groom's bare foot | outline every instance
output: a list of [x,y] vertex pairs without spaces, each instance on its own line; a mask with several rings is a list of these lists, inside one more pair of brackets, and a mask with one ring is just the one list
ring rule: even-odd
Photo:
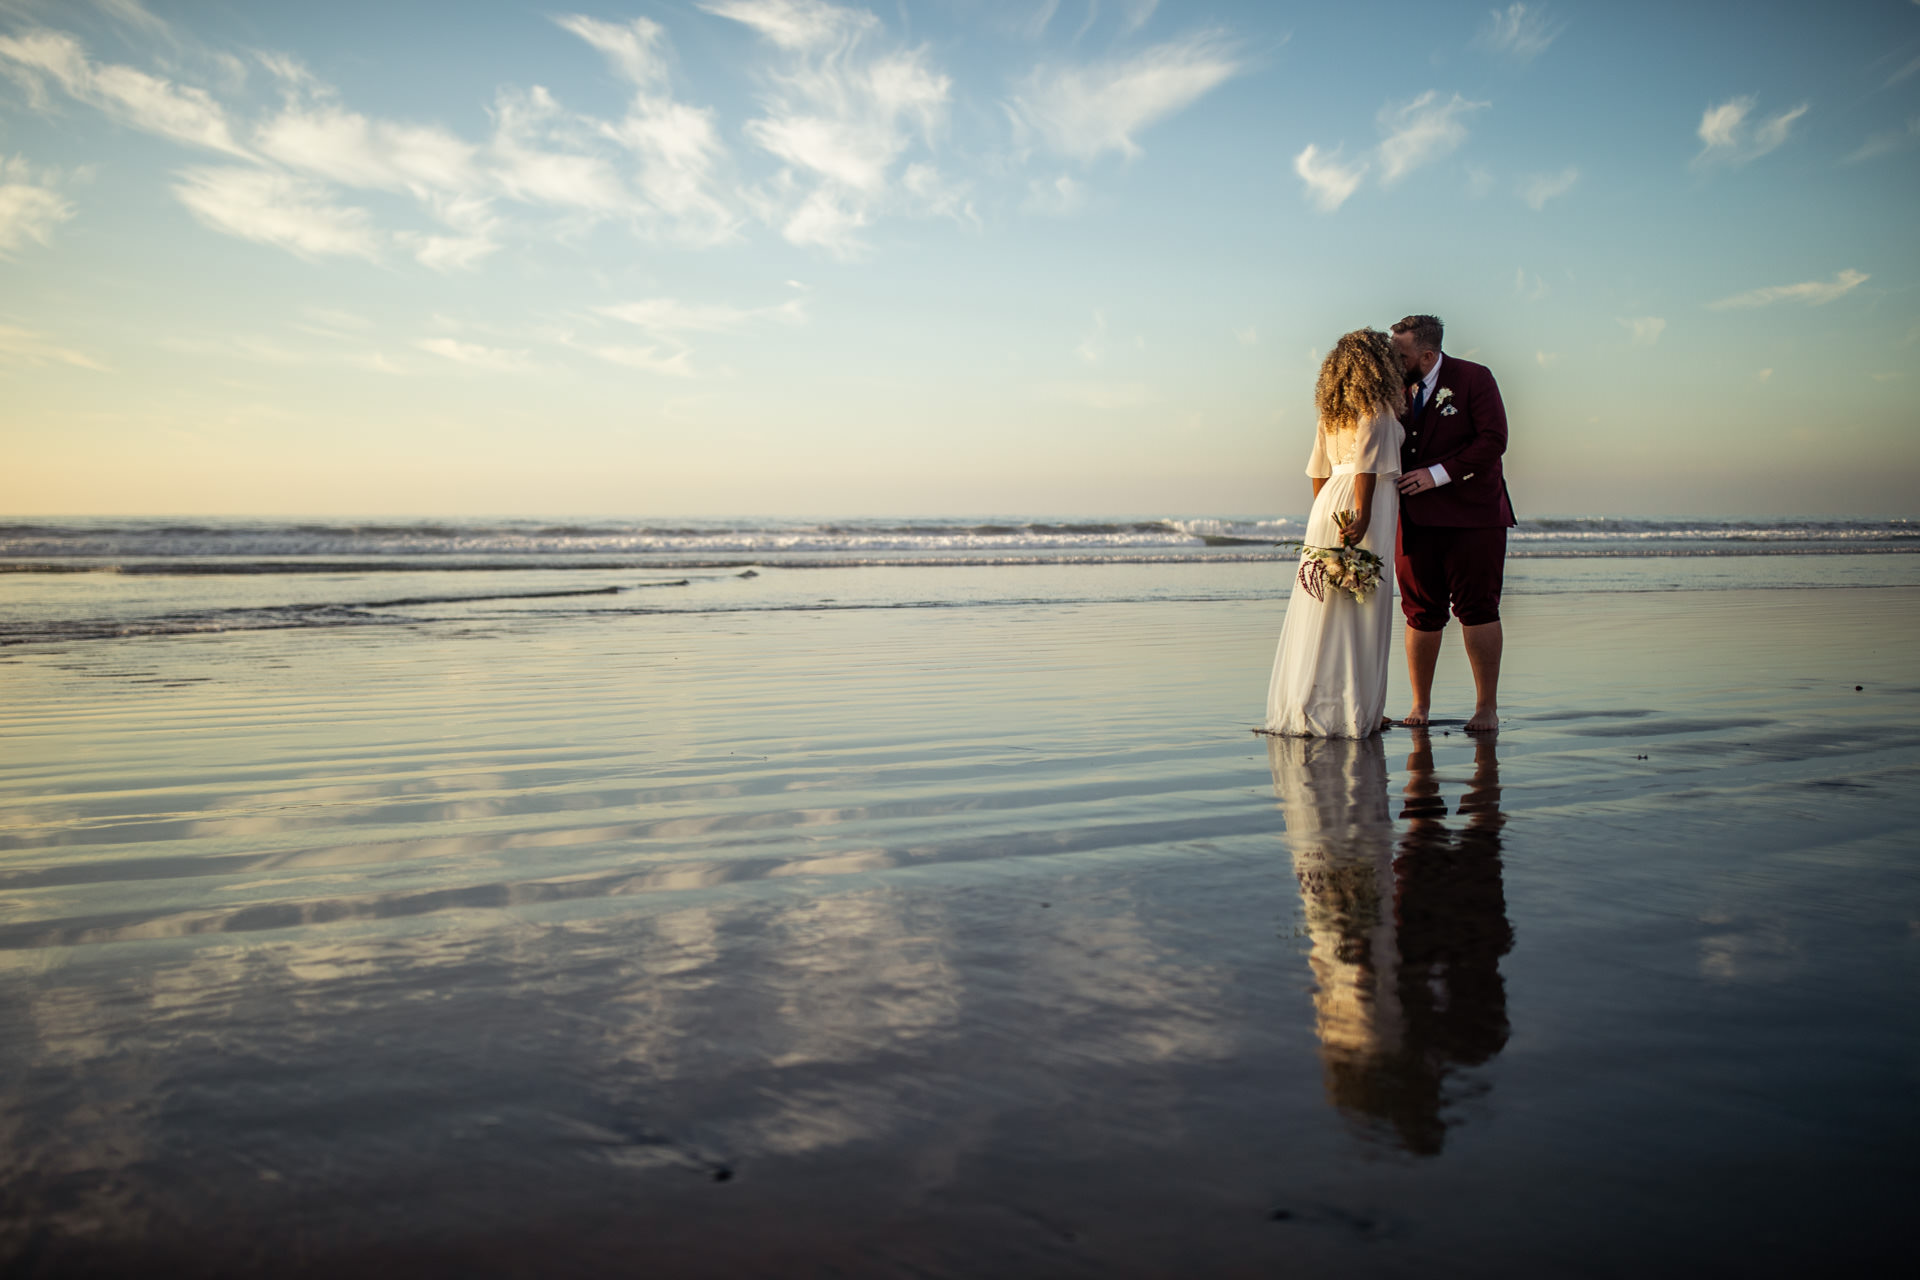
[[1477,708],[1474,714],[1466,723],[1465,728],[1466,732],[1490,732],[1497,731],[1499,727],[1497,708],[1488,708]]
[[1429,709],[1425,706],[1416,706],[1399,722],[1403,725],[1411,727],[1426,727],[1429,723]]

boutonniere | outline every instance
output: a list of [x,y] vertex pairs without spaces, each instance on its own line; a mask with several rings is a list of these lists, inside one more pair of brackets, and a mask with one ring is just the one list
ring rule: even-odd
[[1450,416],[1458,413],[1457,407],[1447,403],[1452,397],[1453,393],[1452,388],[1443,387],[1437,391],[1434,402],[1438,406],[1441,416]]

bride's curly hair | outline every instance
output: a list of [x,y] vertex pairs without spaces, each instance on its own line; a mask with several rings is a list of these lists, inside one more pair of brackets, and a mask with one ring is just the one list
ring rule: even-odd
[[1315,405],[1321,421],[1329,432],[1347,429],[1385,409],[1397,414],[1405,407],[1402,370],[1388,334],[1368,327],[1343,334],[1321,365],[1315,388]]

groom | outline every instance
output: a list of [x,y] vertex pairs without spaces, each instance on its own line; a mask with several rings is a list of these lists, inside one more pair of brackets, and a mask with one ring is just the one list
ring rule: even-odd
[[1404,636],[1414,703],[1403,724],[1424,726],[1429,721],[1432,681],[1449,612],[1459,619],[1476,689],[1475,711],[1466,724],[1467,731],[1498,730],[1497,689],[1503,644],[1500,611],[1507,529],[1516,523],[1500,465],[1509,433],[1498,386],[1487,367],[1442,354],[1443,325],[1439,317],[1413,314],[1392,325],[1392,341],[1409,382],[1399,488],[1402,495],[1395,566],[1407,628]]

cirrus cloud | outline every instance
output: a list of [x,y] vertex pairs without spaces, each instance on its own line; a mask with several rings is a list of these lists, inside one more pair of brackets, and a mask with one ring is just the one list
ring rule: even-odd
[[1307,185],[1309,197],[1321,211],[1332,212],[1349,198],[1361,183],[1367,168],[1365,162],[1356,166],[1342,165],[1339,160],[1339,150],[1323,155],[1315,145],[1309,144],[1294,160],[1295,171]]
[[1758,101],[1752,94],[1733,98],[1705,110],[1696,132],[1703,145],[1692,163],[1697,168],[1715,164],[1743,165],[1776,149],[1788,140],[1793,126],[1811,107],[1804,103],[1761,120],[1749,123]]
[[1850,292],[1871,278],[1868,274],[1852,269],[1839,271],[1832,281],[1809,281],[1789,285],[1761,287],[1707,304],[1709,308],[1719,310],[1757,308],[1784,301],[1795,301],[1815,306],[1828,304]]
[[1376,118],[1383,137],[1368,159],[1349,164],[1339,161],[1341,147],[1325,153],[1314,143],[1295,156],[1294,172],[1306,183],[1308,196],[1322,211],[1334,211],[1356,191],[1368,171],[1378,171],[1381,186],[1393,185],[1415,170],[1438,161],[1458,148],[1467,139],[1466,117],[1491,105],[1469,100],[1456,92],[1443,101],[1437,90],[1429,90],[1408,102],[1383,105]]
[[1208,31],[1153,46],[1130,57],[1074,66],[1035,68],[1010,102],[1010,111],[1018,122],[1036,132],[1051,150],[1089,162],[1110,151],[1132,158],[1141,152],[1135,136],[1156,122],[1182,110],[1244,69],[1234,44],[1220,32]]
[[843,258],[858,255],[865,247],[859,234],[881,211],[898,210],[971,218],[963,197],[924,162],[911,185],[897,169],[915,144],[930,148],[945,126],[953,81],[935,67],[927,48],[878,48],[881,24],[873,14],[809,0],[700,0],[702,10],[746,25],[781,50],[784,64],[766,73],[762,114],[743,128],[749,139],[784,167],[771,183],[752,193],[750,201],[790,244],[817,246]]
[[1529,207],[1537,211],[1543,210],[1546,203],[1572,189],[1579,179],[1580,172],[1577,167],[1570,166],[1556,173],[1535,175],[1525,180],[1520,189],[1521,197]]
[[1655,316],[1646,316],[1631,318],[1620,318],[1618,322],[1629,331],[1630,345],[1636,347],[1651,347],[1656,344],[1667,326],[1667,322],[1664,318]]
[[1547,49],[1566,27],[1565,21],[1555,21],[1543,10],[1530,8],[1526,3],[1513,3],[1504,10],[1492,10],[1477,39],[1477,43],[1484,47],[1507,55],[1520,62],[1529,62]]
[[238,167],[201,167],[184,170],[172,190],[194,215],[211,229],[291,251],[301,257],[344,256],[374,259],[379,256],[379,239],[366,210],[334,204],[330,190],[323,185],[265,169]]
[[1429,90],[1406,104],[1382,107],[1378,121],[1386,135],[1379,147],[1383,184],[1391,185],[1411,171],[1446,157],[1466,139],[1465,117],[1491,104],[1471,101],[1456,93],[1443,103],[1437,90]]
[[18,36],[0,36],[0,64],[35,97],[44,101],[46,83],[51,80],[75,100],[87,103],[136,128],[204,148],[244,157],[249,153],[235,141],[224,111],[204,89],[188,86],[120,64],[97,64],[89,59],[79,41],[64,33],[39,28]]
[[6,259],[30,242],[44,246],[50,242],[54,228],[74,216],[73,208],[52,185],[54,177],[33,166],[22,157],[0,157],[0,259]]
[[0,325],[0,365],[19,364],[37,367],[57,364],[99,372],[107,372],[106,366],[83,352],[59,345],[38,332],[14,326]]

